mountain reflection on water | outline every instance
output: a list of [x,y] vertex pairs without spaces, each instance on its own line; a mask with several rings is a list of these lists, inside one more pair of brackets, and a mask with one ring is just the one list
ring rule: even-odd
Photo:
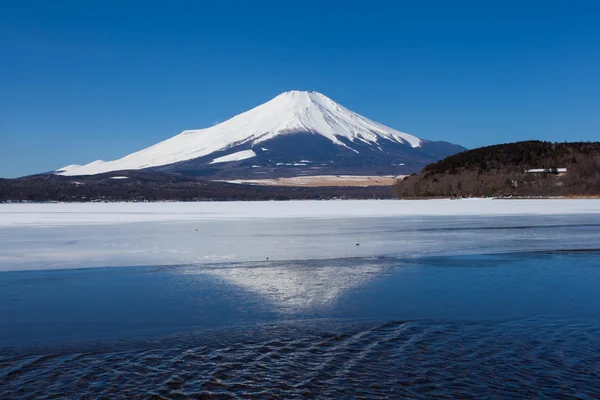
[[358,262],[350,260],[323,260],[310,262],[294,262],[276,263],[266,266],[249,265],[230,268],[191,269],[184,273],[192,275],[210,275],[236,285],[243,289],[255,292],[266,298],[281,311],[294,312],[311,309],[317,309],[329,306],[348,290],[362,285],[381,274],[385,269],[390,267],[389,261],[385,262],[373,260],[362,260]]
[[361,258],[328,260],[276,261],[235,264],[23,272],[0,273],[0,392],[3,398],[151,398],[155,399],[242,398],[496,398],[525,399],[600,398],[600,351],[600,252],[588,251],[555,251],[406,258]]

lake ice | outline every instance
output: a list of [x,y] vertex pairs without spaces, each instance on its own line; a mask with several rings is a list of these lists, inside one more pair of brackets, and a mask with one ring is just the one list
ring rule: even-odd
[[459,254],[557,249],[594,248],[600,241],[600,233],[595,224],[600,223],[600,201],[596,200],[477,200],[379,201],[209,202],[187,203],[2,204],[0,208],[0,270],[26,270],[101,267],[112,266],[199,264],[269,260],[284,260],[394,256],[416,256],[424,254]]
[[600,282],[600,200],[433,200],[429,201],[342,201],[225,203],[0,204],[0,393],[11,398],[77,397],[134,397],[142,393],[165,397],[198,398],[204,395],[263,398],[273,396],[300,398],[318,394],[324,397],[401,398],[564,398],[568,396],[599,398],[600,306],[597,293]]

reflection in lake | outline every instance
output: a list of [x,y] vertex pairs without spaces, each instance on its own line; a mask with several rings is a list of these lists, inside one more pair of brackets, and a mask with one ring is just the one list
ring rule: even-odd
[[591,251],[564,252],[560,251],[407,259],[350,259],[199,266],[157,267],[2,273],[0,279],[0,392],[7,398],[183,398],[449,398],[598,398],[600,394],[600,311],[597,292],[600,285],[600,253]]
[[217,268],[188,270],[190,274],[206,274],[216,277],[250,291],[256,292],[270,301],[281,311],[293,312],[311,309],[315,310],[329,306],[348,290],[359,286],[380,275],[389,264],[372,260],[362,260],[358,262],[350,260],[324,260],[309,262],[287,262],[264,266],[238,266],[231,268]]
[[276,261],[236,264],[22,272],[0,273],[0,393],[6,398],[274,398],[497,398],[526,399],[599,398],[600,355],[599,251],[556,251],[407,258],[357,258],[330,260]]

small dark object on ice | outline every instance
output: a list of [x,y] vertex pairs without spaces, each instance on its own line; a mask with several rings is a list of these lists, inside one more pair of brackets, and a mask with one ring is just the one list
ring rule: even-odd
[[354,245],[358,246],[361,244],[357,243]]

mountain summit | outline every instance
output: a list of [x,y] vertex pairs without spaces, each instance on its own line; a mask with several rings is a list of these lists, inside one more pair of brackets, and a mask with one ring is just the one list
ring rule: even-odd
[[388,173],[415,172],[427,164],[464,149],[460,146],[442,142],[430,142],[377,123],[349,110],[318,92],[290,91],[281,94],[267,102],[210,128],[195,130],[188,130],[157,144],[114,161],[107,162],[99,160],[86,165],[70,165],[55,172],[62,175],[90,175],[112,171],[145,169],[199,176],[288,176],[296,174],[351,173],[379,173],[383,169]]

